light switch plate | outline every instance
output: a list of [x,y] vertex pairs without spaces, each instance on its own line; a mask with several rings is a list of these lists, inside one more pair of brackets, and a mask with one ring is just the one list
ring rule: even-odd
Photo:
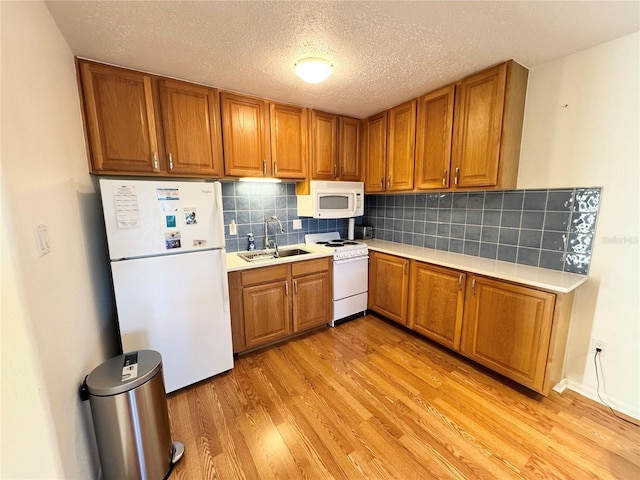
[[293,220],[293,224],[292,226],[294,230],[298,230],[302,229],[302,221],[299,219],[295,219]]
[[49,253],[50,253],[50,246],[47,226],[43,224],[34,224],[34,230],[35,238],[39,256],[41,257]]

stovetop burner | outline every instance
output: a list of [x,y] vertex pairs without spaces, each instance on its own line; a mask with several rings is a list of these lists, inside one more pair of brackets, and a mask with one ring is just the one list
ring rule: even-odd
[[359,242],[340,238],[340,234],[337,232],[326,232],[328,233],[310,234],[305,235],[305,242],[325,246],[334,249],[336,252],[348,250],[348,251],[363,250],[366,256],[367,247],[366,244]]

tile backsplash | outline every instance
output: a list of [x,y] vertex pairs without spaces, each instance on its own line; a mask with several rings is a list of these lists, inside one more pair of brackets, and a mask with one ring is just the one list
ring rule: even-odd
[[[276,232],[276,224],[270,223],[269,227],[269,236],[276,234],[276,240],[279,246],[304,243],[304,235],[308,233],[318,233],[334,231],[340,232],[341,236],[346,236],[347,230],[347,219],[331,220],[317,219],[297,216],[297,198],[295,192],[295,183],[280,183],[276,184],[222,181],[222,187],[225,233],[225,240],[227,251],[232,252],[247,250],[248,242],[247,233],[253,233],[257,250],[264,247],[264,221],[271,216],[275,215],[281,220],[286,234]],[[229,226],[232,220],[236,223],[237,235],[230,235]],[[302,228],[298,230],[293,230],[293,220],[301,218]]]
[[361,222],[374,226],[374,236],[380,239],[469,255],[581,274],[588,274],[594,234],[601,193],[601,187],[556,189],[458,192],[382,195],[366,195],[365,200],[365,216]]
[[[601,194],[601,187],[579,188],[397,194],[365,196],[365,216],[357,219],[357,223],[373,225],[375,238],[424,247],[581,274],[588,274]],[[258,250],[264,246],[264,220],[274,214],[281,219],[286,233],[276,235],[278,245],[302,244],[306,233],[337,231],[345,238],[347,231],[347,219],[321,220],[297,216],[297,200],[294,183],[267,184],[223,181],[222,186],[226,247],[229,252],[247,250],[247,233],[253,233]],[[236,222],[237,235],[229,235],[230,221]],[[302,219],[302,230],[293,230],[294,219]],[[269,235],[275,234],[275,224],[269,224]]]

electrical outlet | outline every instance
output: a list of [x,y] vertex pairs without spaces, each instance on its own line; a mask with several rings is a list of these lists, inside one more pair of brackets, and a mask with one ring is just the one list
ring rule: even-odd
[[302,221],[299,219],[295,219],[294,218],[292,228],[293,226],[293,230],[297,230],[302,229]]
[[606,346],[607,346],[606,342],[603,341],[599,339],[593,338],[592,339],[592,344],[591,353],[596,353],[596,349],[600,349],[600,353],[599,351],[601,357],[605,355],[606,351]]

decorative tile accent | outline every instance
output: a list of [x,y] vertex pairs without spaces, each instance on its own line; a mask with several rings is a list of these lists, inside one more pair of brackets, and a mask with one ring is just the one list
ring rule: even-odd
[[[286,234],[277,233],[276,240],[279,246],[304,243],[304,235],[308,233],[317,233],[337,231],[344,237],[347,233],[348,223],[346,219],[317,219],[297,216],[297,198],[295,192],[295,183],[283,183],[275,184],[222,181],[223,213],[225,229],[225,241],[227,252],[233,252],[246,250],[248,245],[247,234],[253,233],[256,244],[256,248],[261,249],[264,244],[264,221],[269,217],[275,214],[282,222]],[[238,229],[236,235],[229,235],[229,225],[233,219]],[[302,230],[293,230],[293,219],[302,219]],[[269,235],[275,234],[275,225],[269,224]]]
[[376,238],[498,260],[582,274],[588,274],[598,211],[602,192],[600,187],[581,188],[427,193],[396,195],[365,195],[365,216],[357,222],[373,225]]

